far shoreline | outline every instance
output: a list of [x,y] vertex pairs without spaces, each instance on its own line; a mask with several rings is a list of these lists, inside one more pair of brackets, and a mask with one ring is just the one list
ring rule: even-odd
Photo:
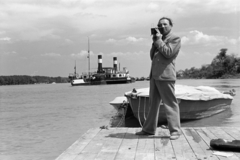
[[[67,77],[54,77],[40,76],[36,76],[18,75],[0,76],[0,86],[19,85],[27,85],[46,84],[53,84],[66,83],[70,83],[70,82]],[[189,77],[177,76],[177,80],[199,80],[208,80],[227,79],[240,79],[240,73],[232,75],[233,74],[224,74],[223,76],[216,78],[197,78]],[[148,81],[150,80],[149,77],[145,78],[146,77],[141,77],[141,79],[136,78],[136,82],[139,81]],[[33,79],[30,78],[34,78],[36,77],[40,77],[39,80]]]
[[186,79],[191,79],[196,80],[200,79],[204,80],[202,79],[210,80],[225,79],[240,79],[240,73],[235,75],[226,74],[221,77],[217,78],[193,78],[189,77],[191,78],[185,77],[177,77],[177,80]]

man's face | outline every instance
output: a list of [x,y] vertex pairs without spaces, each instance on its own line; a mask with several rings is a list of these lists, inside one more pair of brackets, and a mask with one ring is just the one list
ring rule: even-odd
[[164,35],[168,34],[171,30],[172,26],[170,25],[168,20],[167,19],[163,19],[158,22],[158,27],[160,31],[161,34]]

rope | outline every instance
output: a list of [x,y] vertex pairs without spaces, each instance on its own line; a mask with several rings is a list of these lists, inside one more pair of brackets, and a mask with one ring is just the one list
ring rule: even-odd
[[141,100],[141,97],[139,97],[138,111],[138,120],[141,127],[143,127],[142,122],[141,124],[140,113],[140,106],[141,102],[140,104]]
[[121,111],[123,108],[123,111],[124,109],[123,114],[121,118],[116,127],[118,128],[118,127],[122,126],[123,123],[125,119],[128,105],[129,104],[125,102],[127,101],[123,101],[123,102],[120,107],[120,109],[119,109],[117,114],[119,114],[121,108]]
[[145,109],[146,107],[146,100],[147,98],[145,96],[144,101],[144,114],[143,112],[144,116],[144,121],[146,121]]

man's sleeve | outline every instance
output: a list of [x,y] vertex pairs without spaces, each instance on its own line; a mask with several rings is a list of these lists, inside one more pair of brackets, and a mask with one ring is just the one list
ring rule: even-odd
[[153,42],[150,52],[150,56],[151,60],[152,60],[156,51],[156,46],[155,48],[154,44]]
[[167,42],[166,43],[164,42],[160,39],[154,42],[154,46],[158,49],[159,52],[158,53],[163,55],[166,58],[171,58],[175,56],[179,51],[181,46],[181,41],[180,37],[175,37],[171,39]]

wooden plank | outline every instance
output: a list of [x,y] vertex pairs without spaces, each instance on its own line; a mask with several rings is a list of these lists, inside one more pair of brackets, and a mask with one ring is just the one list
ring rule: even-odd
[[197,131],[197,130],[201,130],[202,129],[197,129],[193,128],[196,134],[200,137],[201,141],[200,140],[199,144],[201,147],[205,152],[208,157],[208,158],[213,159],[220,159],[215,155],[213,153],[213,151],[210,147],[210,143],[205,141],[204,140],[201,136]]
[[[217,138],[210,132],[210,131],[203,127],[202,128],[198,128],[194,130],[198,133],[208,146],[210,151],[215,152],[211,149],[210,144],[211,139]],[[219,158],[218,159],[222,160],[226,160],[228,158],[220,156],[215,156]]]
[[228,127],[223,127],[222,129],[228,134],[234,138],[234,139],[239,140],[240,140],[240,130],[236,129],[238,128]]
[[103,145],[101,150],[97,156],[94,158],[97,160],[111,160],[115,159],[115,157],[122,142],[128,128],[114,128],[114,132],[113,132],[107,136],[106,135],[104,141],[105,141],[104,145]]
[[175,154],[177,159],[180,160],[192,160],[197,159],[197,158],[192,149],[186,138],[183,133],[184,133],[185,128],[184,130],[184,128],[182,128],[182,134],[179,139],[175,140],[172,140],[171,143]]
[[[232,134],[230,135],[236,139],[236,140],[240,140],[240,127],[232,127],[232,128],[227,130],[228,132],[226,133]],[[235,154],[240,160],[240,152],[235,152]]]
[[[238,140],[240,140],[240,129],[236,127],[230,127],[232,128],[227,127],[229,128],[222,128],[225,132],[235,139]],[[240,160],[240,152],[235,152],[235,154]]]
[[97,153],[101,150],[103,145],[105,141],[105,136],[109,135],[110,134],[115,130],[111,128],[109,129],[102,129],[92,140],[84,149],[82,152],[86,152]]
[[[206,143],[209,147],[209,151],[210,150],[213,152],[217,152],[211,148],[210,145],[210,141],[213,139],[217,139],[217,138],[212,132],[208,130],[208,126],[207,128],[203,127],[200,129],[195,129],[202,138]],[[235,159],[236,159],[236,156],[230,157],[229,158],[221,156],[217,156],[220,160]]]
[[229,140],[234,140],[234,138],[228,134],[223,130],[219,127],[209,127],[208,130],[210,130],[217,138],[221,138]]
[[90,160],[94,160],[95,158],[101,150],[105,142],[105,136],[109,135],[110,134],[115,130],[111,128],[108,129],[103,129],[92,139],[82,151],[78,154],[74,160],[80,160],[85,159]]
[[[207,128],[218,138],[220,138],[228,140],[234,140],[234,138],[224,131],[222,128],[218,127],[210,127],[212,128]],[[230,157],[233,159],[238,159],[236,158],[240,159],[240,153],[238,152],[230,152],[234,154],[235,155]]]
[[212,151],[208,150],[209,148],[205,142],[201,138],[194,129],[188,128],[190,129],[184,129],[182,130],[185,137],[191,146],[191,147],[194,152],[194,153],[198,159],[218,159],[214,154],[213,156]]
[[[230,127],[232,128],[227,127],[229,128],[222,128],[224,131],[236,140],[240,140],[240,129],[236,127]],[[235,152],[235,154],[238,158],[239,157],[240,160],[240,152]]]
[[232,127],[235,129],[239,131],[240,131],[240,127]]
[[155,159],[160,160],[169,160],[176,159],[176,156],[172,147],[171,140],[170,142],[169,135],[169,131],[166,129],[158,128],[155,138]]
[[[209,127],[206,128],[204,127],[198,130],[199,135],[203,138],[202,139],[209,145],[210,148],[210,142],[212,139],[216,139],[219,137],[216,137],[209,129],[211,128]],[[234,159],[238,160],[238,157],[235,155],[227,158],[222,156],[216,156],[221,160],[228,160],[226,159],[231,160],[236,160]],[[214,152],[215,152],[217,151],[210,149]]]
[[74,159],[64,159],[67,160],[94,160],[96,156],[96,153],[85,152],[85,153],[80,152]]
[[139,138],[136,151],[135,159],[138,160],[153,160],[154,158],[154,135],[152,136],[139,136]]
[[69,160],[67,159],[71,160],[75,158],[90,142],[95,135],[96,137],[97,133],[101,130],[98,128],[93,128],[89,130],[84,134],[74,143],[66,150],[60,155],[55,159],[58,160]]
[[121,145],[115,158],[117,160],[134,160],[135,158],[136,150],[138,143],[138,136],[134,134],[137,130],[141,130],[138,128],[139,129],[133,128],[129,128],[127,132],[126,133]]

